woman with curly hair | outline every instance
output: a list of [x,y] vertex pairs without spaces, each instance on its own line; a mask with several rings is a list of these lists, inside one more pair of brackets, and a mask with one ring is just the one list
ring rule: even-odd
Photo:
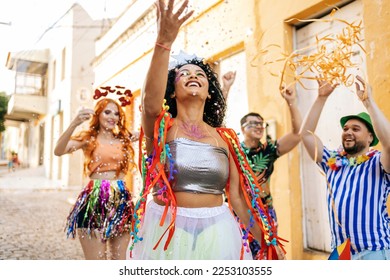
[[[126,250],[130,236],[128,232],[133,212],[133,207],[131,194],[125,183],[124,178],[129,169],[134,167],[133,157],[134,153],[131,143],[131,133],[127,130],[124,111],[114,99],[104,98],[97,102],[94,109],[81,109],[69,126],[60,137],[54,151],[56,157],[82,149],[85,157],[84,166],[84,174],[88,176],[90,180],[80,193],[67,219],[66,233],[74,239],[77,233],[86,259],[125,259]],[[72,136],[75,130],[79,125],[90,119],[89,129]]]
[[[182,15],[189,1],[184,1],[175,14],[173,13],[174,1],[170,0],[167,5],[161,0],[157,4],[158,37],[142,94],[142,127],[140,141],[143,141],[144,154],[140,157],[144,182],[139,199],[135,205],[130,247],[130,258],[137,259],[252,259],[247,243],[234,216],[233,211],[237,213],[241,221],[264,242],[264,250],[268,250],[270,258],[284,258],[284,253],[279,246],[279,238],[272,233],[274,229],[260,199],[255,195],[256,185],[244,156],[239,148],[238,139],[232,130],[223,127],[226,106],[218,78],[209,65],[200,58],[178,55],[176,63],[169,69],[168,63],[171,46],[176,38],[180,26],[191,16],[192,12]],[[229,197],[229,205],[224,203],[224,193]]]

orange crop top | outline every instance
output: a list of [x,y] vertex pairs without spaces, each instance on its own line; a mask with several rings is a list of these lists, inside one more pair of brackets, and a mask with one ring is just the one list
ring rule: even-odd
[[123,147],[121,143],[107,144],[102,144],[97,141],[97,146],[93,152],[90,163],[88,164],[88,168],[90,172],[90,175],[97,172],[99,173],[103,172],[112,171],[116,171],[122,161],[124,161],[124,152],[121,147]]

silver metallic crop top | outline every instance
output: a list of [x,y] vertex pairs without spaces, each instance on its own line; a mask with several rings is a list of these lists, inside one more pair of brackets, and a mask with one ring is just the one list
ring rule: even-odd
[[184,138],[177,138],[169,142],[168,142],[174,163],[174,167],[177,172],[172,183],[172,189],[176,192],[192,192],[210,194],[223,194],[229,175],[229,163],[228,154],[225,148],[215,146],[205,143],[198,142]]

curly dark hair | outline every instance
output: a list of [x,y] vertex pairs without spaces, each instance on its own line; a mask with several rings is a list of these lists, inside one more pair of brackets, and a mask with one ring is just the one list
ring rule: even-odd
[[166,86],[165,98],[169,107],[168,112],[172,114],[173,119],[177,114],[177,110],[176,99],[171,97],[175,90],[175,85],[176,71],[181,67],[188,64],[192,64],[198,66],[206,73],[209,84],[208,92],[212,99],[207,99],[205,104],[203,116],[203,120],[208,124],[213,127],[221,127],[223,124],[226,111],[226,103],[224,98],[222,94],[222,89],[220,84],[218,80],[218,76],[212,69],[209,64],[198,58],[193,58],[195,59],[188,60],[184,63],[176,65],[175,67],[169,70],[168,75],[167,88]]

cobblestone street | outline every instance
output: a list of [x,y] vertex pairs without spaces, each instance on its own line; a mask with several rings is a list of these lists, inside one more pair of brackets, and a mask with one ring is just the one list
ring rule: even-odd
[[67,239],[64,230],[65,220],[70,209],[71,203],[76,197],[79,190],[75,189],[66,189],[59,187],[39,173],[41,170],[19,170],[10,173],[6,170],[1,169],[0,172],[0,259],[5,260],[79,260],[83,259],[83,255],[81,247],[78,240]]

